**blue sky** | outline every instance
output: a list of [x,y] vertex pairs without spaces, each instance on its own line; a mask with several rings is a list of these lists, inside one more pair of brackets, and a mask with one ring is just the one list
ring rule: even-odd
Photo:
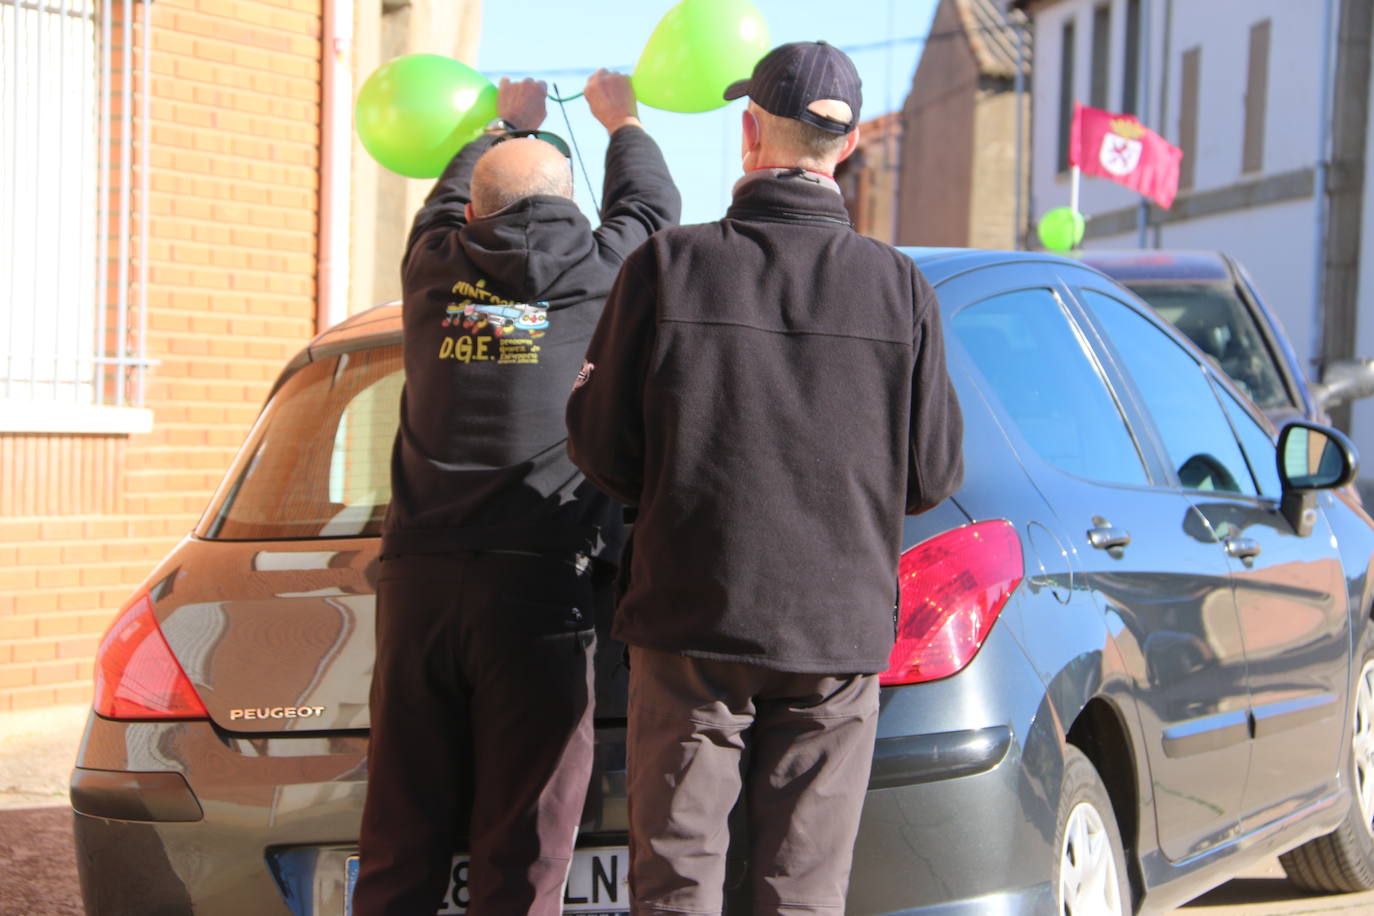
[[[495,83],[501,77],[534,76],[556,84],[564,97],[580,91],[590,73],[603,66],[630,74],[655,26],[676,0],[575,4],[553,0],[501,0],[484,4],[477,68]],[[770,46],[796,40],[826,40],[851,52],[863,82],[865,120],[901,107],[924,44],[918,40],[928,32],[937,0],[753,0],[768,25]],[[663,149],[674,178],[684,198],[683,223],[703,222],[720,217],[728,204],[730,187],[739,175],[739,123],[743,100],[709,112],[684,115],[640,106],[640,118]],[[550,101],[545,128],[576,141],[582,160],[575,163],[578,202],[595,222],[583,164],[599,199],[606,135],[580,98],[564,106],[572,127],[570,132],[559,105]]]

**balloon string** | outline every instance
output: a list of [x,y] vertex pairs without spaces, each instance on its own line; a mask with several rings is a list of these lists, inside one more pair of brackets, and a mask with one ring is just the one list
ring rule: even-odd
[[562,103],[575,100],[583,96],[583,92],[578,92],[578,93],[565,97],[559,97],[556,95],[549,95],[548,98],[553,101],[561,104]]
[[[594,203],[598,218],[602,216],[601,206],[587,172],[586,166],[575,136],[571,122],[563,104],[565,100],[557,96],[559,92],[556,82],[553,86],[555,95],[550,97],[557,102],[563,115],[571,143],[584,176],[584,180]],[[578,94],[567,98],[574,99],[583,94]]]

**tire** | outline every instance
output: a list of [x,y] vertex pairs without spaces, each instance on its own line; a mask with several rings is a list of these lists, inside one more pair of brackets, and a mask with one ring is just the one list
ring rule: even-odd
[[1355,892],[1374,889],[1374,647],[1367,635],[1359,673],[1355,681],[1352,699],[1352,726],[1350,756],[1345,780],[1349,788],[1349,809],[1341,824],[1331,833],[1308,842],[1278,857],[1291,882],[1305,889],[1318,892]]
[[1056,858],[1054,866],[1055,912],[1061,916],[1128,916],[1133,911],[1121,837],[1110,798],[1093,764],[1080,750],[1070,745],[1066,750],[1055,842]]

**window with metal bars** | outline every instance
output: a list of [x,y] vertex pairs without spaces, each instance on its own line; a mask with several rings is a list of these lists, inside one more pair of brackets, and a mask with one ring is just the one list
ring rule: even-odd
[[147,411],[118,411],[109,408],[142,408],[145,399],[147,306],[146,229],[147,175],[142,151],[147,149],[146,95],[149,41],[141,3],[123,0],[0,0],[0,199],[9,203],[0,207],[0,431],[140,431],[151,421]]

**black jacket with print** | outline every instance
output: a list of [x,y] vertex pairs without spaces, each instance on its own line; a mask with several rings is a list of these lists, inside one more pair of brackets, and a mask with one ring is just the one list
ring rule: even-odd
[[594,230],[573,201],[553,196],[531,196],[497,213],[468,223],[464,216],[473,165],[493,140],[484,136],[468,144],[454,157],[416,216],[402,266],[405,382],[392,464],[392,498],[383,533],[382,553],[422,553],[485,548],[564,552],[592,551],[614,561],[620,545],[620,508],[587,482],[566,456],[564,410],[567,395],[622,260],[653,233],[678,221],[681,203],[657,144],[641,128],[625,125],[612,134],[606,154],[602,223]]
[[870,673],[884,670],[893,641],[893,607],[903,514],[927,510],[954,492],[962,478],[962,416],[946,370],[937,296],[909,257],[853,231],[835,185],[794,171],[763,171],[742,179],[723,221],[661,232],[628,258],[608,302],[568,408],[570,455],[591,481],[638,510],[627,591],[618,607],[613,634],[627,644],[707,658],[753,663],[784,671],[837,674]]

